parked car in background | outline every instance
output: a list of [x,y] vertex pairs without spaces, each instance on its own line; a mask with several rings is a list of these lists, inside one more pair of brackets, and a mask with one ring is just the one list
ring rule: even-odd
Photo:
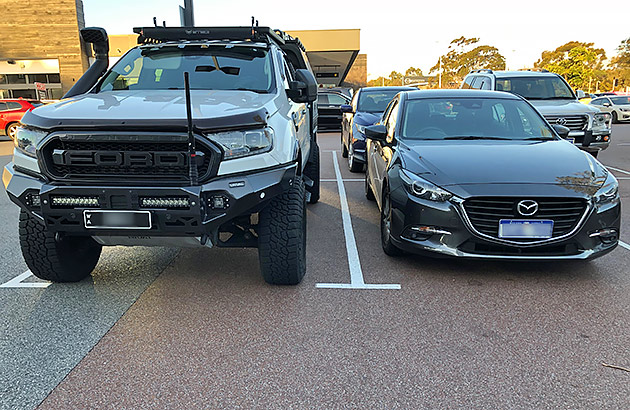
[[364,168],[366,160],[365,157],[365,127],[373,124],[380,120],[382,114],[391,100],[398,92],[417,89],[412,87],[368,87],[359,89],[355,94],[350,105],[340,107],[344,113],[343,114],[341,138],[341,144],[342,156],[348,159],[348,166],[351,172],[361,172]]
[[[593,259],[611,251],[618,245],[621,207],[617,179],[590,155],[563,140],[569,129],[559,124],[550,125],[527,101],[516,95],[491,91],[453,90],[424,90],[400,93],[390,104],[380,123],[366,128],[367,141],[366,197],[376,200],[381,214],[381,242],[385,254],[395,255],[402,251],[487,259]],[[443,114],[444,107],[450,107],[448,115]]]
[[5,134],[13,140],[15,136],[19,123],[25,113],[42,104],[40,101],[27,99],[0,99],[0,129],[4,130]]
[[327,89],[319,89],[318,92],[317,108],[318,112],[318,129],[323,130],[341,130],[342,115],[341,106],[349,103],[351,98],[339,92],[326,90]]
[[488,69],[474,70],[466,76],[461,88],[470,88],[474,89],[504,91],[519,95],[528,100],[545,118],[549,123],[564,125],[571,130],[567,138],[572,143],[596,157],[600,151],[604,150],[610,145],[611,131],[611,119],[610,114],[604,113],[592,106],[580,103],[578,99],[586,95],[583,91],[579,90],[575,93],[563,77],[557,74],[546,71],[495,71]]
[[589,103],[597,107],[604,112],[608,112],[611,114],[613,123],[617,123],[623,121],[630,121],[630,96],[605,95],[607,96],[595,98]]

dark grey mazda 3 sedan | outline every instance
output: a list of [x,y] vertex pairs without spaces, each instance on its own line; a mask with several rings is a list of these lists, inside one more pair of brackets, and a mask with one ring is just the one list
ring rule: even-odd
[[403,250],[418,253],[430,251],[435,254],[479,258],[540,259],[590,259],[606,254],[618,245],[621,207],[617,180],[594,158],[561,138],[568,133],[568,128],[557,125],[551,126],[528,102],[518,96],[503,92],[468,90],[427,90],[400,93],[389,105],[381,122],[366,129],[367,147],[366,196],[377,201],[381,213],[381,239],[384,252],[393,256]]

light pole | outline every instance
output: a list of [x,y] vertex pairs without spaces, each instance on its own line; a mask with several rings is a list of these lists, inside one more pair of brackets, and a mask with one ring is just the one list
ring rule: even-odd
[[441,58],[441,54],[439,57],[439,79],[438,88],[441,89],[442,87],[442,75]]

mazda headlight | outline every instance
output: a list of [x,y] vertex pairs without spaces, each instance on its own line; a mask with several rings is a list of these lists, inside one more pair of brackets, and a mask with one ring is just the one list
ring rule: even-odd
[[602,130],[608,130],[610,125],[611,119],[611,114],[606,112],[607,113],[601,112],[603,113],[598,113],[594,115],[593,120],[593,128],[592,126],[593,131],[597,130],[601,131]]
[[408,191],[415,196],[425,199],[438,202],[445,202],[454,196],[451,193],[442,189],[435,185],[404,169],[400,169],[400,177]]
[[272,148],[274,133],[272,128],[267,127],[262,129],[223,132],[219,133],[207,134],[206,137],[219,144],[224,149],[224,160],[239,158],[269,152]]
[[630,112],[630,108],[620,108],[620,111],[626,112]]
[[620,198],[618,188],[618,182],[616,178],[609,172],[607,178],[603,184],[594,196],[594,200],[597,205],[602,205],[619,202]]
[[39,143],[42,139],[46,137],[47,133],[43,131],[32,128],[18,127],[16,134],[16,137],[14,141],[16,148],[25,154],[32,157],[36,157],[36,150]]

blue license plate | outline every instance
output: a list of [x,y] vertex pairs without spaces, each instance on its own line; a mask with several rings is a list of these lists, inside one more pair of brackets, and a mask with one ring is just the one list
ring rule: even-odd
[[552,237],[553,229],[553,220],[525,220],[501,219],[499,225],[499,237],[509,239],[543,239]]

